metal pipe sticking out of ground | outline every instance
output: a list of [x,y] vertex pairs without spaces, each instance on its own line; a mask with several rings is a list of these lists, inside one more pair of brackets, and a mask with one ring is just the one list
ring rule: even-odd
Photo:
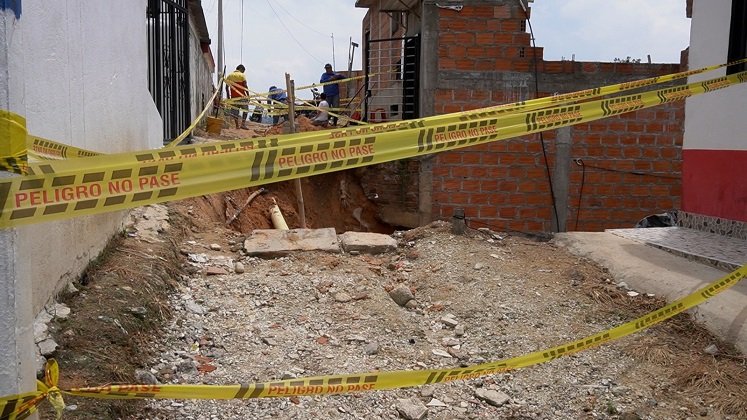
[[247,208],[253,199],[262,194],[266,193],[268,191],[264,188],[261,188],[256,191],[250,195],[244,203],[237,211],[226,223],[227,226],[237,219],[241,212]]

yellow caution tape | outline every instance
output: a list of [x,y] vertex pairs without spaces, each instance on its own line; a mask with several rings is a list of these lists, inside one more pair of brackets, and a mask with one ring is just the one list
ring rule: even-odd
[[221,91],[216,89],[216,90],[212,97],[208,100],[207,104],[190,126],[186,128],[183,132],[168,144],[164,148],[169,148],[173,147],[177,145],[183,140],[195,129],[197,125],[202,119],[210,108],[212,108],[216,97]]
[[27,139],[28,151],[29,155],[34,158],[44,160],[56,160],[74,158],[88,157],[102,155],[103,153],[78,148],[36,136],[28,135]]
[[[485,116],[496,115],[539,109],[552,105],[559,105],[572,103],[582,100],[586,100],[606,95],[678,80],[693,75],[708,72],[731,65],[747,62],[747,58],[733,62],[705,67],[698,69],[650,78],[552,96],[469,111],[463,113],[449,114],[423,118],[419,120],[412,120],[393,122],[377,126],[376,132],[401,130],[427,126],[431,123],[452,121],[456,121],[464,114],[479,113]],[[76,148],[46,139],[29,136],[30,152],[36,158],[49,159],[62,154],[64,158],[73,158],[94,156],[101,153]],[[309,132],[277,137],[279,141],[307,139],[318,138],[322,141],[326,133]],[[223,104],[230,104],[250,98],[267,98],[270,92],[259,94],[248,91],[249,96],[240,98],[223,100]],[[7,112],[0,115],[0,121],[12,120]],[[274,108],[288,107],[286,104],[275,101]],[[203,111],[190,127],[195,126],[205,112]],[[342,136],[359,134],[341,130]],[[267,106],[255,100],[249,103],[258,106]],[[280,115],[284,112],[271,112],[271,115]],[[0,158],[12,155],[0,153]],[[232,84],[221,78],[221,82]],[[412,124],[421,120],[423,124]],[[188,128],[185,133],[189,132],[194,128]],[[35,139],[43,140],[38,143]],[[9,169],[13,172],[22,172]],[[57,154],[54,149],[59,150]],[[15,142],[19,141],[16,137]]]
[[59,413],[64,405],[60,394],[106,399],[239,399],[337,394],[411,387],[460,380],[467,380],[540,364],[596,347],[605,343],[616,340],[648,328],[700,304],[737,284],[747,276],[747,264],[695,292],[636,319],[613,328],[562,345],[512,358],[459,368],[433,369],[414,371],[392,371],[318,376],[276,381],[228,385],[191,385],[168,384],[145,385],[137,384],[74,388],[60,391],[57,387],[57,363],[52,360],[47,369],[49,373],[37,392],[28,393],[0,398],[0,420],[17,419],[20,413],[31,413],[43,398],[49,398]]
[[9,227],[131,208],[147,204],[169,201],[385,162],[471,146],[600,119],[683,99],[747,81],[747,71],[715,79],[615,98],[484,118],[481,113],[461,113],[454,116],[459,121],[425,127],[422,120],[407,121],[411,130],[377,132],[388,124],[366,126],[352,129],[320,132],[327,140],[310,142],[301,136],[293,143],[278,144],[278,138],[261,138],[242,141],[182,146],[166,149],[98,156],[39,164],[30,175],[0,180],[0,228]]
[[27,173],[28,160],[26,144],[26,122],[24,117],[5,110],[0,110],[0,143],[0,169],[17,173]]
[[37,411],[37,406],[44,400],[48,400],[55,410],[57,420],[61,418],[65,406],[61,391],[58,387],[59,373],[59,368],[57,363],[53,358],[46,363],[45,370],[44,382],[37,380],[37,391],[14,395],[0,398],[0,420],[20,420],[28,417]]
[[[377,133],[389,131],[406,130],[418,127],[426,127],[437,124],[445,124],[449,122],[459,122],[466,115],[476,114],[484,118],[545,108],[551,106],[558,106],[601,97],[679,80],[694,75],[708,72],[732,65],[747,62],[747,59],[741,59],[733,62],[705,67],[698,69],[616,84],[557,95],[501,105],[458,113],[447,114],[428,117],[415,120],[397,121],[377,125],[372,128]],[[281,144],[285,145],[287,141],[294,142],[302,140],[309,141],[316,139],[322,141],[327,133],[313,132],[306,132],[276,137]],[[339,131],[341,137],[352,135],[363,134],[359,131],[343,129]]]
[[[297,86],[296,90],[301,90],[310,89],[316,87],[322,87],[328,85],[349,82],[355,80],[362,79],[366,77],[365,75],[361,76],[358,76],[342,79],[321,83],[312,83],[314,84],[298,87]],[[380,73],[372,73],[367,76],[370,77],[384,73],[378,72]]]

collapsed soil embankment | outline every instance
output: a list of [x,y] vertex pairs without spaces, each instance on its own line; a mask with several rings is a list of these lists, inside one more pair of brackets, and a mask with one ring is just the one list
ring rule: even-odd
[[[515,356],[572,340],[623,323],[663,305],[659,297],[628,296],[602,268],[546,243],[473,231],[465,236],[452,236],[448,225],[439,224],[396,234],[401,248],[394,254],[374,256],[360,255],[300,254],[275,260],[248,259],[240,250],[243,238],[254,229],[271,228],[268,211],[274,197],[292,226],[299,226],[293,183],[266,184],[267,193],[256,198],[228,228],[226,224],[256,188],[169,203],[169,226],[139,231],[134,223],[90,268],[78,286],[81,292],[64,300],[73,309],[69,319],[57,322],[51,330],[60,345],[56,355],[61,364],[61,388],[156,380],[162,383],[237,383],[293,377],[378,370],[448,368]],[[743,358],[699,328],[685,314],[629,338],[539,366],[470,380],[419,388],[352,395],[215,402],[197,401],[152,403],[65,398],[78,409],[66,411],[66,418],[246,418],[263,416],[277,418],[390,418],[398,416],[401,398],[428,409],[430,418],[688,418],[740,418],[747,409],[747,372]],[[392,231],[388,226],[376,224],[375,211],[350,173],[343,172],[303,179],[308,226],[349,230]],[[404,285],[414,292],[417,303],[408,310],[393,302],[387,291]],[[498,407],[481,398],[479,390],[504,393],[509,401]],[[449,313],[465,327],[458,333],[440,320]],[[702,351],[714,344],[720,350],[713,356]],[[236,261],[246,267],[244,274],[234,271]]]

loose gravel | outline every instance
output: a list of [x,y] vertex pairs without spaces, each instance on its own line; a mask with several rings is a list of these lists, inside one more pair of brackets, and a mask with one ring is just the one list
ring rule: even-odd
[[[660,303],[649,295],[628,296],[603,269],[550,243],[474,230],[463,236],[452,235],[448,223],[435,223],[427,227],[393,234],[400,244],[396,253],[377,255],[330,254],[307,252],[269,260],[247,257],[236,251],[242,239],[219,232],[180,244],[188,273],[171,299],[174,316],[164,336],[152,341],[157,356],[146,369],[161,383],[200,384],[230,384],[332,374],[457,367],[518,356],[596,333],[632,319],[631,314],[600,302],[600,296],[649,305]],[[339,395],[236,400],[152,401],[137,418],[180,419],[474,419],[602,419],[725,418],[701,399],[688,397],[671,379],[672,366],[670,358],[640,357],[638,344],[674,340],[656,326],[639,334],[584,352],[528,368],[469,380],[413,388]]]

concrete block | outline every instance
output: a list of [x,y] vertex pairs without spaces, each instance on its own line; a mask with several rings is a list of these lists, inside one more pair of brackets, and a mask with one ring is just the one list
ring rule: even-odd
[[333,253],[339,253],[341,252],[336,233],[335,228],[324,228],[322,229],[300,229],[284,230],[270,229],[254,230],[250,236],[244,241],[244,248],[248,255],[264,257],[274,257],[283,256],[295,251],[321,251]]
[[347,232],[339,236],[343,249],[347,252],[357,252],[371,254],[377,254],[394,251],[397,247],[397,243],[395,239],[387,235],[374,233],[362,232]]

